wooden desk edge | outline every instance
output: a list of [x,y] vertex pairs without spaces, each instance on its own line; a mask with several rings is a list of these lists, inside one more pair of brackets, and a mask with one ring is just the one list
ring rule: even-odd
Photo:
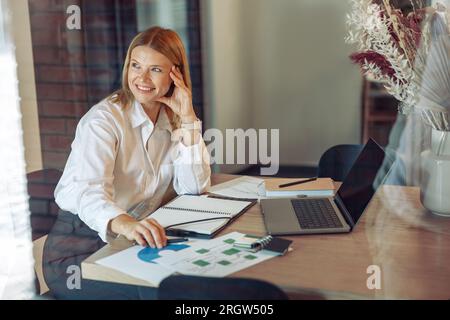
[[[129,285],[142,286],[155,288],[156,286],[144,280],[133,277],[116,270],[94,263],[98,260],[112,254],[112,251],[119,251],[106,246],[101,249],[89,257],[81,263],[81,270],[83,278],[97,281],[101,281],[117,283]],[[282,288],[291,300],[358,300],[370,298],[347,292],[340,292],[325,290],[321,290],[305,288]]]
[[[101,281],[152,287],[157,287],[150,283],[141,279],[135,278],[118,271],[96,264],[95,262],[100,259],[115,253],[124,248],[113,248],[109,245],[107,245],[90,256],[81,264],[83,278]],[[362,293],[357,293],[346,291],[334,291],[327,289],[300,287],[291,287],[288,285],[283,285],[276,284],[292,299],[373,299],[377,299],[376,295],[367,296]],[[228,180],[237,176],[224,174],[219,174],[220,177]],[[233,273],[230,277],[234,277]]]
[[[113,269],[97,264],[96,261],[127,248],[127,244],[121,243],[115,248],[108,244],[84,260],[81,264],[82,277],[86,279],[132,285],[152,287],[157,287],[157,285],[152,284],[142,279],[136,278]],[[278,286],[292,299],[367,299],[367,297],[359,296],[352,293],[344,292],[338,292],[320,289],[288,287]],[[219,174],[219,176],[226,179],[227,181],[240,176],[228,174]],[[230,277],[233,277],[233,273]]]
[[[130,276],[119,271],[97,264],[96,261],[103,258],[111,255],[121,250],[122,249],[115,249],[108,245],[107,245],[102,248],[90,256],[81,263],[82,273],[82,277],[86,279],[131,285],[151,287],[157,287],[157,285],[152,284],[144,280]],[[358,295],[353,293],[330,291],[330,290],[303,288],[280,287],[288,296],[292,300],[306,299],[313,300],[355,300],[368,299],[369,297]],[[229,276],[233,278],[233,274]]]

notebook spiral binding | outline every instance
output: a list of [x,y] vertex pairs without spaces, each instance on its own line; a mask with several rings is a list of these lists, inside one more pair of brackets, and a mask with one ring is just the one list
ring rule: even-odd
[[189,209],[187,210],[186,208],[170,207],[165,207],[167,206],[163,207],[166,209],[177,210],[196,212],[207,213],[223,215],[230,216],[231,214],[229,213],[216,211],[212,211],[196,209]]
[[263,248],[269,244],[272,240],[273,237],[270,235],[267,236],[256,241],[256,243],[258,243],[261,247],[262,248]]

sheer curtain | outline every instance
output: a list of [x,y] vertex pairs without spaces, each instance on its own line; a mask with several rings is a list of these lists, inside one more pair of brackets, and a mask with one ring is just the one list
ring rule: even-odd
[[28,194],[27,196],[24,152],[18,91],[17,68],[15,57],[15,52],[8,28],[9,23],[8,6],[9,0],[0,0],[0,97],[1,105],[0,128],[0,299],[29,299],[34,297],[34,278],[31,233],[29,217]]

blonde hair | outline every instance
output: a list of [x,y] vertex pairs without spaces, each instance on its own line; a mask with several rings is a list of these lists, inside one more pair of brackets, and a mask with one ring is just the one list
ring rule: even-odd
[[[134,99],[134,97],[128,85],[128,71],[131,58],[131,54],[134,48],[138,46],[146,46],[155,50],[167,57],[173,64],[177,66],[182,74],[186,86],[192,91],[192,87],[188,62],[186,52],[182,41],[176,32],[170,29],[166,29],[156,26],[144,31],[135,36],[128,49],[122,72],[122,81],[121,88],[110,95],[108,98],[112,103],[118,103],[124,108],[128,108]],[[174,114],[170,108],[166,108],[169,117],[174,128],[180,128],[180,120],[178,116]]]

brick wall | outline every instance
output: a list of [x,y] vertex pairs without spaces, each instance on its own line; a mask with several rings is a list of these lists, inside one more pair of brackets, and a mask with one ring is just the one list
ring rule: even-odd
[[[135,2],[131,0],[114,1],[108,0],[29,0],[31,31],[33,50],[39,119],[44,168],[63,168],[67,159],[77,123],[87,110],[120,86],[121,70],[127,47],[136,32]],[[81,7],[81,30],[70,30],[66,29],[67,7],[74,4]]]
[[[91,107],[115,90],[120,87],[120,82],[122,67],[128,45],[137,32],[135,0],[29,0],[29,6],[35,73],[40,130],[44,168],[62,169],[67,159],[78,121]],[[191,51],[189,55],[193,85],[193,102],[199,117],[203,119],[203,99],[201,71],[201,50],[198,0],[187,0],[189,31],[189,39]],[[68,5],[79,5],[81,9],[81,30],[70,30],[66,29],[67,9]]]

